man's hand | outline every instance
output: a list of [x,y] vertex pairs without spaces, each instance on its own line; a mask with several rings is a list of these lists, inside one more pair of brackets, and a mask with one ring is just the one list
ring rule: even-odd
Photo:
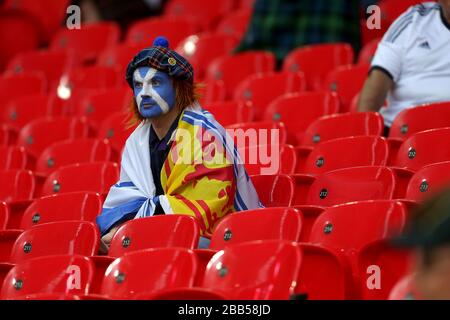
[[103,236],[101,240],[107,245],[109,246],[112,239],[115,233],[119,227],[120,226],[115,226],[117,227],[112,228],[108,233]]

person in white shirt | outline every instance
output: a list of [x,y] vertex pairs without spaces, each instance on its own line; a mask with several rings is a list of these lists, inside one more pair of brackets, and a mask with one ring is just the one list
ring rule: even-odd
[[[405,109],[426,103],[450,101],[450,0],[441,0],[437,2],[428,2],[411,7],[394,22],[384,36],[379,45],[371,65],[371,70],[362,90],[358,103],[358,111],[380,111],[384,119],[387,135],[390,127],[397,114]],[[387,99],[387,107],[383,106]]]

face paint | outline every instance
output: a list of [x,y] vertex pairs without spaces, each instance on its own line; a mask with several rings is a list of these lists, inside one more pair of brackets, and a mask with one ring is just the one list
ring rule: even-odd
[[140,67],[135,70],[133,74],[133,78],[134,94],[140,114],[145,118],[152,118],[168,112],[175,106],[175,93],[170,76],[153,68],[145,67]]

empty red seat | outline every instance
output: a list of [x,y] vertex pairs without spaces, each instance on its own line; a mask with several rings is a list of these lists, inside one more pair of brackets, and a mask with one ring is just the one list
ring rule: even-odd
[[395,162],[394,160],[394,165],[414,171],[418,170],[426,165],[444,161],[450,161],[450,127],[447,128],[435,129],[419,132],[411,136],[401,144]]
[[4,230],[6,228],[9,217],[9,213],[7,205],[5,202],[0,202],[0,230]]
[[70,221],[68,220],[95,222],[95,218],[100,214],[102,207],[102,202],[99,194],[91,192],[73,192],[71,193],[57,194],[36,199],[30,205],[24,213],[20,223],[20,228],[25,230],[37,225],[39,225],[50,222],[65,221]]
[[219,123],[223,126],[228,126],[239,123],[248,122],[252,122],[254,119],[254,111],[253,106],[251,102],[237,101],[222,101],[220,102],[216,102],[210,103],[204,106],[205,109],[210,112]]
[[332,70],[327,76],[327,77],[324,89],[328,89],[337,93],[340,101],[340,112],[350,112],[352,99],[360,92],[368,76],[369,66],[368,64],[361,64],[359,65],[354,65],[340,66]]
[[364,135],[373,135],[377,136],[381,135],[384,129],[383,119],[379,113],[371,112],[360,112],[358,113],[351,113],[331,115],[322,117],[313,122],[307,129],[304,136],[302,145],[307,146],[314,146],[320,142],[337,138]]
[[450,102],[442,102],[440,103],[436,103],[409,108],[404,110],[397,115],[393,122],[389,133],[389,137],[401,140],[405,140],[415,133],[426,130],[446,127],[450,127]]
[[234,92],[234,100],[252,101],[256,112],[254,117],[258,120],[261,120],[270,102],[283,95],[289,93],[297,93],[305,90],[305,82],[304,75],[300,72],[296,73],[290,72],[268,72],[266,73],[259,73],[250,76],[241,81]]
[[111,67],[115,69],[119,72],[124,72],[128,64],[137,53],[144,48],[152,44],[147,42],[150,41],[151,38],[146,38],[147,41],[144,45],[138,44],[122,43],[117,45],[111,46],[102,51],[99,56],[97,61],[97,65],[107,67]]
[[226,91],[226,98],[231,99],[236,86],[245,78],[253,74],[273,71],[275,67],[275,58],[272,53],[263,51],[252,51],[250,52],[245,52],[229,56],[220,57],[211,62],[207,71],[207,79],[212,80],[222,80],[224,83]]
[[293,93],[284,95],[277,98],[270,103],[265,111],[264,120],[269,121],[281,122],[285,123],[288,133],[287,142],[294,144],[299,144],[303,140],[303,136],[308,126],[313,122],[323,116],[337,113],[339,109],[339,101],[336,93],[332,92],[304,92],[300,93]]
[[103,140],[91,138],[82,138],[78,139],[68,140],[54,143],[45,149],[40,155],[36,163],[36,172],[43,175],[48,175],[59,167],[79,163],[106,161],[111,160],[111,148],[108,140],[104,139]]
[[389,150],[388,144],[385,138],[378,136],[357,136],[355,137],[341,138],[329,140],[317,145],[305,159],[300,171],[309,174],[319,174],[338,169],[350,167],[365,166],[383,166],[387,165]]
[[89,96],[76,107],[76,115],[85,117],[93,130],[97,133],[99,123],[113,113],[118,112],[128,111],[133,98],[132,93],[129,88],[121,87],[123,88],[112,88],[101,90],[95,93],[90,94]]
[[[31,20],[35,23],[36,28],[39,33],[39,38],[42,43],[47,43],[55,32],[60,28],[66,17],[67,9],[71,2],[67,0],[53,0],[47,1],[44,6],[39,1],[29,0],[23,0],[19,1],[11,0],[6,0],[3,5],[5,9],[11,9],[17,11],[23,12],[29,15]],[[14,35],[21,34],[25,33],[16,33],[19,31],[13,28],[11,30],[15,30]]]
[[233,139],[237,148],[244,148],[258,144],[259,145],[269,144],[282,145],[286,143],[287,134],[285,125],[281,122],[264,121],[262,122],[254,122],[240,123],[228,126],[226,126],[227,131]]
[[106,195],[112,185],[118,181],[119,177],[119,168],[116,162],[94,162],[92,163],[88,163],[69,165],[59,168],[48,176],[44,184],[42,191],[42,196],[58,193],[62,193],[78,191],[84,191],[97,192],[103,195]]
[[290,176],[286,175],[257,175],[250,177],[254,185],[259,197],[262,204],[267,207],[289,207],[293,202],[294,196],[295,182]]
[[98,249],[100,238],[98,227],[91,222],[83,221],[59,221],[57,222],[51,222],[38,225],[26,230],[19,236],[14,245],[11,255],[10,262],[15,263],[19,263],[36,257],[63,254],[78,254],[88,256],[94,255]]
[[291,51],[284,60],[283,65],[283,70],[285,71],[296,72],[301,71],[304,73],[308,90],[321,90],[326,75],[332,70],[338,66],[352,64],[354,59],[354,53],[352,48],[349,44],[343,43],[333,43],[329,44],[321,44],[302,46]]
[[139,299],[140,297],[151,296],[159,291],[172,289],[182,287],[190,287],[193,285],[197,264],[196,256],[192,250],[183,248],[160,248],[156,249],[147,249],[128,253],[121,257],[116,259],[108,268],[105,274],[100,293],[105,297],[112,299]]
[[137,126],[131,126],[126,123],[129,119],[129,113],[121,112],[115,112],[110,115],[103,120],[98,131],[97,137],[101,139],[108,139],[110,143],[113,150],[113,158],[120,162],[120,155],[127,139]]
[[[152,17],[136,21],[129,28],[125,39],[126,43],[141,46],[141,49],[151,46],[154,39],[159,36],[163,35],[169,42],[170,48],[173,49],[185,38],[196,33],[197,29],[196,23],[192,22],[189,16],[171,17],[166,17],[162,16],[160,17]],[[137,50],[134,54],[138,52]]]
[[189,249],[193,249],[197,247],[199,236],[199,227],[196,219],[190,216],[177,214],[161,215],[138,219],[130,220],[120,226],[114,235],[108,253],[109,256],[118,257],[130,252],[145,249],[165,247],[181,247]]
[[9,145],[14,144],[17,137],[17,135],[13,128],[8,125],[0,123],[0,146],[5,146]]
[[[410,274],[413,261],[414,252],[411,250],[398,248],[392,246],[388,239],[382,239],[371,242],[357,252],[358,270],[357,277],[359,284],[359,293],[360,299],[369,300],[387,300],[392,290],[399,280]],[[421,298],[414,289],[413,292],[413,298],[417,299]]]
[[27,153],[23,147],[13,146],[0,146],[0,171],[4,170],[21,169],[25,169],[27,162]]
[[[276,240],[267,240],[265,241],[258,241],[246,242],[229,246],[216,254],[208,265],[203,281],[202,286],[216,293],[222,294],[230,299],[259,300],[276,300],[280,299],[287,300],[293,292],[295,281],[301,265],[301,252],[295,242]],[[264,272],[258,272],[258,270],[264,270]]]
[[361,279],[361,275],[358,274],[359,270],[358,263],[355,253],[360,251],[367,245],[375,241],[386,239],[399,235],[403,230],[407,217],[407,208],[400,202],[385,200],[371,201],[357,202],[339,205],[328,208],[317,218],[312,228],[310,236],[310,242],[321,245],[325,247],[333,249],[346,257],[349,262],[350,269],[353,275],[353,294],[358,295],[358,286],[365,284],[367,277]]
[[[23,126],[36,119],[48,116],[61,116],[67,113],[63,104],[63,101],[54,94],[34,94],[32,95],[28,95],[14,99],[5,106],[1,112],[0,119],[3,123],[6,123],[17,131],[19,131]],[[33,107],[29,108],[31,104]]]
[[0,171],[0,179],[2,182],[0,188],[0,201],[10,202],[14,201],[27,200],[32,199],[33,193],[34,193],[35,183],[34,177],[32,172],[27,170],[9,170],[5,171]]
[[170,16],[175,17],[188,17],[202,28],[207,30],[213,28],[217,23],[221,17],[229,13],[233,8],[234,4],[234,0],[224,0],[216,3],[206,0],[188,1],[190,0],[170,0],[164,8],[164,16],[166,17]]
[[261,145],[255,145],[244,148],[239,148],[238,150],[240,154],[240,159],[245,166],[246,170],[249,175],[256,175],[293,174],[296,168],[297,156],[294,147],[290,145],[284,145],[280,146],[276,144],[263,144]]
[[180,42],[176,49],[182,56],[188,59],[195,71],[194,74],[197,81],[203,80],[209,63],[218,57],[230,54],[234,48],[238,45],[238,40],[235,36],[211,33],[201,33],[199,34],[193,35],[186,38]]
[[421,201],[428,198],[450,185],[450,161],[443,162],[439,162],[434,164],[427,165],[417,171],[411,178],[409,182],[406,194],[406,198],[409,200]]
[[76,118],[54,117],[47,117],[43,118],[37,119],[29,123],[24,127],[20,131],[17,144],[26,148],[27,152],[34,157],[37,158],[42,151],[53,143],[59,141],[71,139],[87,137],[88,133],[88,126],[85,120]]
[[216,34],[217,33],[228,35],[232,35],[240,39],[244,36],[248,26],[251,18],[252,12],[251,8],[244,8],[237,10],[233,11],[222,17],[215,30]]
[[391,199],[393,198],[396,185],[396,177],[394,171],[389,168],[381,166],[359,167],[347,168],[330,171],[313,178],[309,176],[295,175],[296,183],[295,200],[295,204],[302,205],[310,205],[324,207],[355,201]]
[[238,212],[225,216],[218,224],[215,228],[211,240],[210,249],[215,250],[220,250],[231,245],[248,241],[276,239],[283,240],[297,241],[300,235],[302,224],[302,219],[301,212],[293,208],[288,208],[267,208]]
[[24,96],[24,85],[26,85],[26,94],[28,95],[45,93],[46,85],[45,78],[40,74],[30,72],[26,74],[17,74],[0,77],[0,105],[5,106],[14,99]]
[[346,277],[345,260],[334,251],[316,244],[304,243],[299,243],[303,258],[297,280],[297,285],[295,289],[295,294],[305,296],[309,300],[342,300],[346,298]]
[[221,102],[225,101],[226,97],[226,91],[224,81],[220,80],[209,79],[209,80],[202,81],[204,85],[197,88],[200,95],[200,104],[205,107],[211,103],[217,102]]
[[78,61],[85,63],[95,61],[100,52],[109,46],[116,44],[120,36],[120,29],[116,22],[106,22],[82,25],[80,29],[74,29],[72,30],[64,28],[59,29],[59,30],[52,39],[50,45],[50,50],[66,50],[74,54]]
[[59,51],[55,52],[51,51],[30,51],[21,53],[14,57],[7,65],[6,71],[17,74],[32,72],[37,72],[42,74],[48,82],[49,88],[53,93],[56,89],[63,74],[76,65],[74,57],[67,52],[63,51]]
[[[92,282],[94,271],[94,267],[89,258],[81,255],[54,255],[30,259],[17,264],[8,274],[4,281],[0,296],[1,299],[35,299],[35,295],[46,294],[88,294],[90,286]],[[49,299],[53,300],[54,296]]]

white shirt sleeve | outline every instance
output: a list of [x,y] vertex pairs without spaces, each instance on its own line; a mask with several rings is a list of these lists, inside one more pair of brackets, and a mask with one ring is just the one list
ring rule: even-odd
[[387,72],[392,78],[394,82],[397,82],[400,76],[402,69],[402,61],[405,54],[406,41],[408,41],[408,35],[411,30],[412,22],[414,17],[414,13],[411,8],[394,21],[380,42],[371,64],[372,68],[380,68]]

